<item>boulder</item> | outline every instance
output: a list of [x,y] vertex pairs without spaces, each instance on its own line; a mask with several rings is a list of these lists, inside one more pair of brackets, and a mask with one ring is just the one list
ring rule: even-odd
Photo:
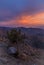
[[17,51],[18,50],[14,47],[8,47],[7,49],[7,53],[11,55],[15,54]]

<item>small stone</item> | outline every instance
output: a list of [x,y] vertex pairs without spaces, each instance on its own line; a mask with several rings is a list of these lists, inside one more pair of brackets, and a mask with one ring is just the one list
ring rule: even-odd
[[19,58],[23,60],[26,60],[27,59],[27,55],[24,53],[20,54],[19,53]]
[[15,47],[9,47],[7,50],[8,54],[15,54],[17,51]]

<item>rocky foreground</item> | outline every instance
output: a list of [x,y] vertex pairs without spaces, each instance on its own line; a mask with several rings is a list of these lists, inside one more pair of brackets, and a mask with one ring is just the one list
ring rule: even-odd
[[[27,59],[23,60],[21,58],[19,59],[19,58],[15,58],[7,54],[7,52],[6,52],[6,47],[7,45],[4,43],[3,42],[0,42],[0,65],[44,65],[44,50],[40,50],[39,51],[37,50],[37,52],[33,51],[32,48],[28,46],[28,47],[26,47],[27,45],[25,47],[23,47],[23,49],[21,49],[23,53],[24,51],[29,52],[27,53]],[[34,53],[35,52],[36,53],[36,55],[32,55],[30,54],[31,51]],[[37,53],[39,53],[38,56]],[[22,47],[20,46],[20,47]],[[31,48],[29,49],[29,48]],[[31,51],[30,50],[31,49]],[[28,53],[30,53],[28,54]],[[24,50],[23,49],[24,49]],[[27,51],[26,50],[27,50]]]

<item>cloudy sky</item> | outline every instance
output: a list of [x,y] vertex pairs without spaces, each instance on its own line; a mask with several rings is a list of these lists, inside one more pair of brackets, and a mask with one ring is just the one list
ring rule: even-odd
[[0,26],[4,26],[15,27],[20,27],[18,26],[23,27],[39,27],[44,28],[44,0],[0,0]]

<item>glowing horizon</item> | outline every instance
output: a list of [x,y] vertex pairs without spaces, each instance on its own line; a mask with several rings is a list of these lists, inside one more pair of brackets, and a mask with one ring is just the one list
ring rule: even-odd
[[4,26],[8,27],[6,26],[11,27],[41,27],[39,28],[43,27],[44,29],[44,1],[42,0],[38,0],[40,1],[36,0],[32,1],[34,0],[0,0],[0,26]]
[[17,26],[21,26],[24,27],[22,26],[26,27],[30,27],[31,25],[31,27],[36,26],[40,26],[44,25],[44,12],[40,13],[33,15],[28,16],[30,15],[22,15],[18,17],[14,20],[15,19],[5,22],[1,23],[3,22],[0,22],[0,26],[8,26],[12,27],[13,25],[13,27]]

